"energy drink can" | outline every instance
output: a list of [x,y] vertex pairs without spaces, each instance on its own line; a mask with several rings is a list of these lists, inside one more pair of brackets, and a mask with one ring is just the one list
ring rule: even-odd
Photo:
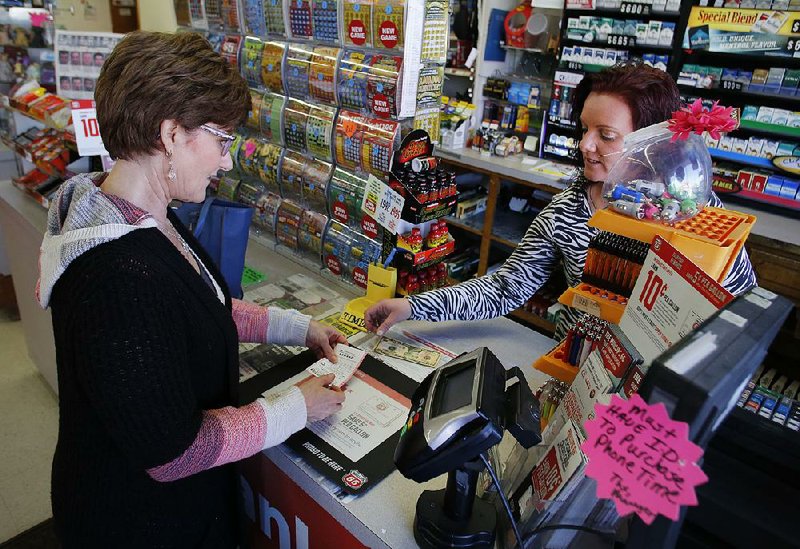
[[433,170],[437,167],[439,162],[437,158],[432,156],[425,157],[413,158],[411,167],[414,172],[421,172]]

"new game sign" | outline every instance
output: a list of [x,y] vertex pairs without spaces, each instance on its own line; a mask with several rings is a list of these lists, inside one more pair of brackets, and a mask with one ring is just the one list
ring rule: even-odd
[[683,43],[683,48],[705,50],[716,52],[739,54],[751,54],[758,52],[774,55],[792,57],[800,57],[800,16],[790,16],[791,12],[749,9],[715,8],[694,6],[691,10]]

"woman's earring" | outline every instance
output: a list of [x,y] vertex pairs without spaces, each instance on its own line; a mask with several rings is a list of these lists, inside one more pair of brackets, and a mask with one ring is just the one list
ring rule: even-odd
[[169,167],[168,172],[168,178],[172,183],[176,183],[176,174],[173,162],[172,155],[172,151],[167,151],[168,163]]

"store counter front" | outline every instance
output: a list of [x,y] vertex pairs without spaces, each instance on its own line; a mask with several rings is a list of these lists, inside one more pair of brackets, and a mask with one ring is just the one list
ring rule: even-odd
[[[390,474],[367,492],[354,498],[336,498],[321,480],[319,473],[285,444],[248,459],[243,463],[241,479],[248,525],[248,536],[252,547],[416,547],[413,531],[417,500],[424,490],[437,490],[445,487],[447,476],[443,475],[428,482],[419,484],[405,478],[394,467]],[[505,318],[481,321],[431,323],[425,322],[406,322],[397,327],[429,342],[458,354],[484,346],[493,352],[506,368],[521,367],[532,390],[540,387],[548,377],[531,367],[532,360],[552,349],[555,341]],[[515,441],[507,433],[501,445],[500,455],[507,455]],[[350,474],[349,470],[341,469],[342,476]],[[391,459],[391,453],[382,458]]]

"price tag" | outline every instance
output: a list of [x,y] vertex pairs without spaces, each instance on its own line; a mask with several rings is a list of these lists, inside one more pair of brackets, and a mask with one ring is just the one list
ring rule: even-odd
[[573,308],[583,311],[599,318],[601,317],[601,309],[599,303],[591,299],[579,294],[575,294],[573,298],[573,302],[572,304]]
[[393,234],[397,234],[397,227],[404,205],[404,198],[373,175],[369,175],[364,196],[362,203],[362,210],[369,215],[382,226],[388,230]]
[[566,67],[570,70],[583,70],[583,64],[571,61],[568,61]]
[[743,86],[742,82],[735,81],[729,80],[722,80],[721,85],[722,89],[740,92],[743,91]]
[[95,100],[72,100],[71,104],[73,125],[79,153],[82,156],[88,156],[109,155],[103,144],[96,115]]
[[614,34],[609,34],[607,37],[607,44],[611,46],[628,47],[632,47],[636,45],[636,41],[635,37],[631,36]]
[[791,26],[791,33],[794,34],[800,34],[800,19],[794,19]]
[[650,6],[636,3],[624,2],[620,6],[620,11],[622,14],[643,15],[649,15],[650,11]]
[[787,42],[786,47],[787,51],[792,52],[800,52],[800,39],[789,39]]

